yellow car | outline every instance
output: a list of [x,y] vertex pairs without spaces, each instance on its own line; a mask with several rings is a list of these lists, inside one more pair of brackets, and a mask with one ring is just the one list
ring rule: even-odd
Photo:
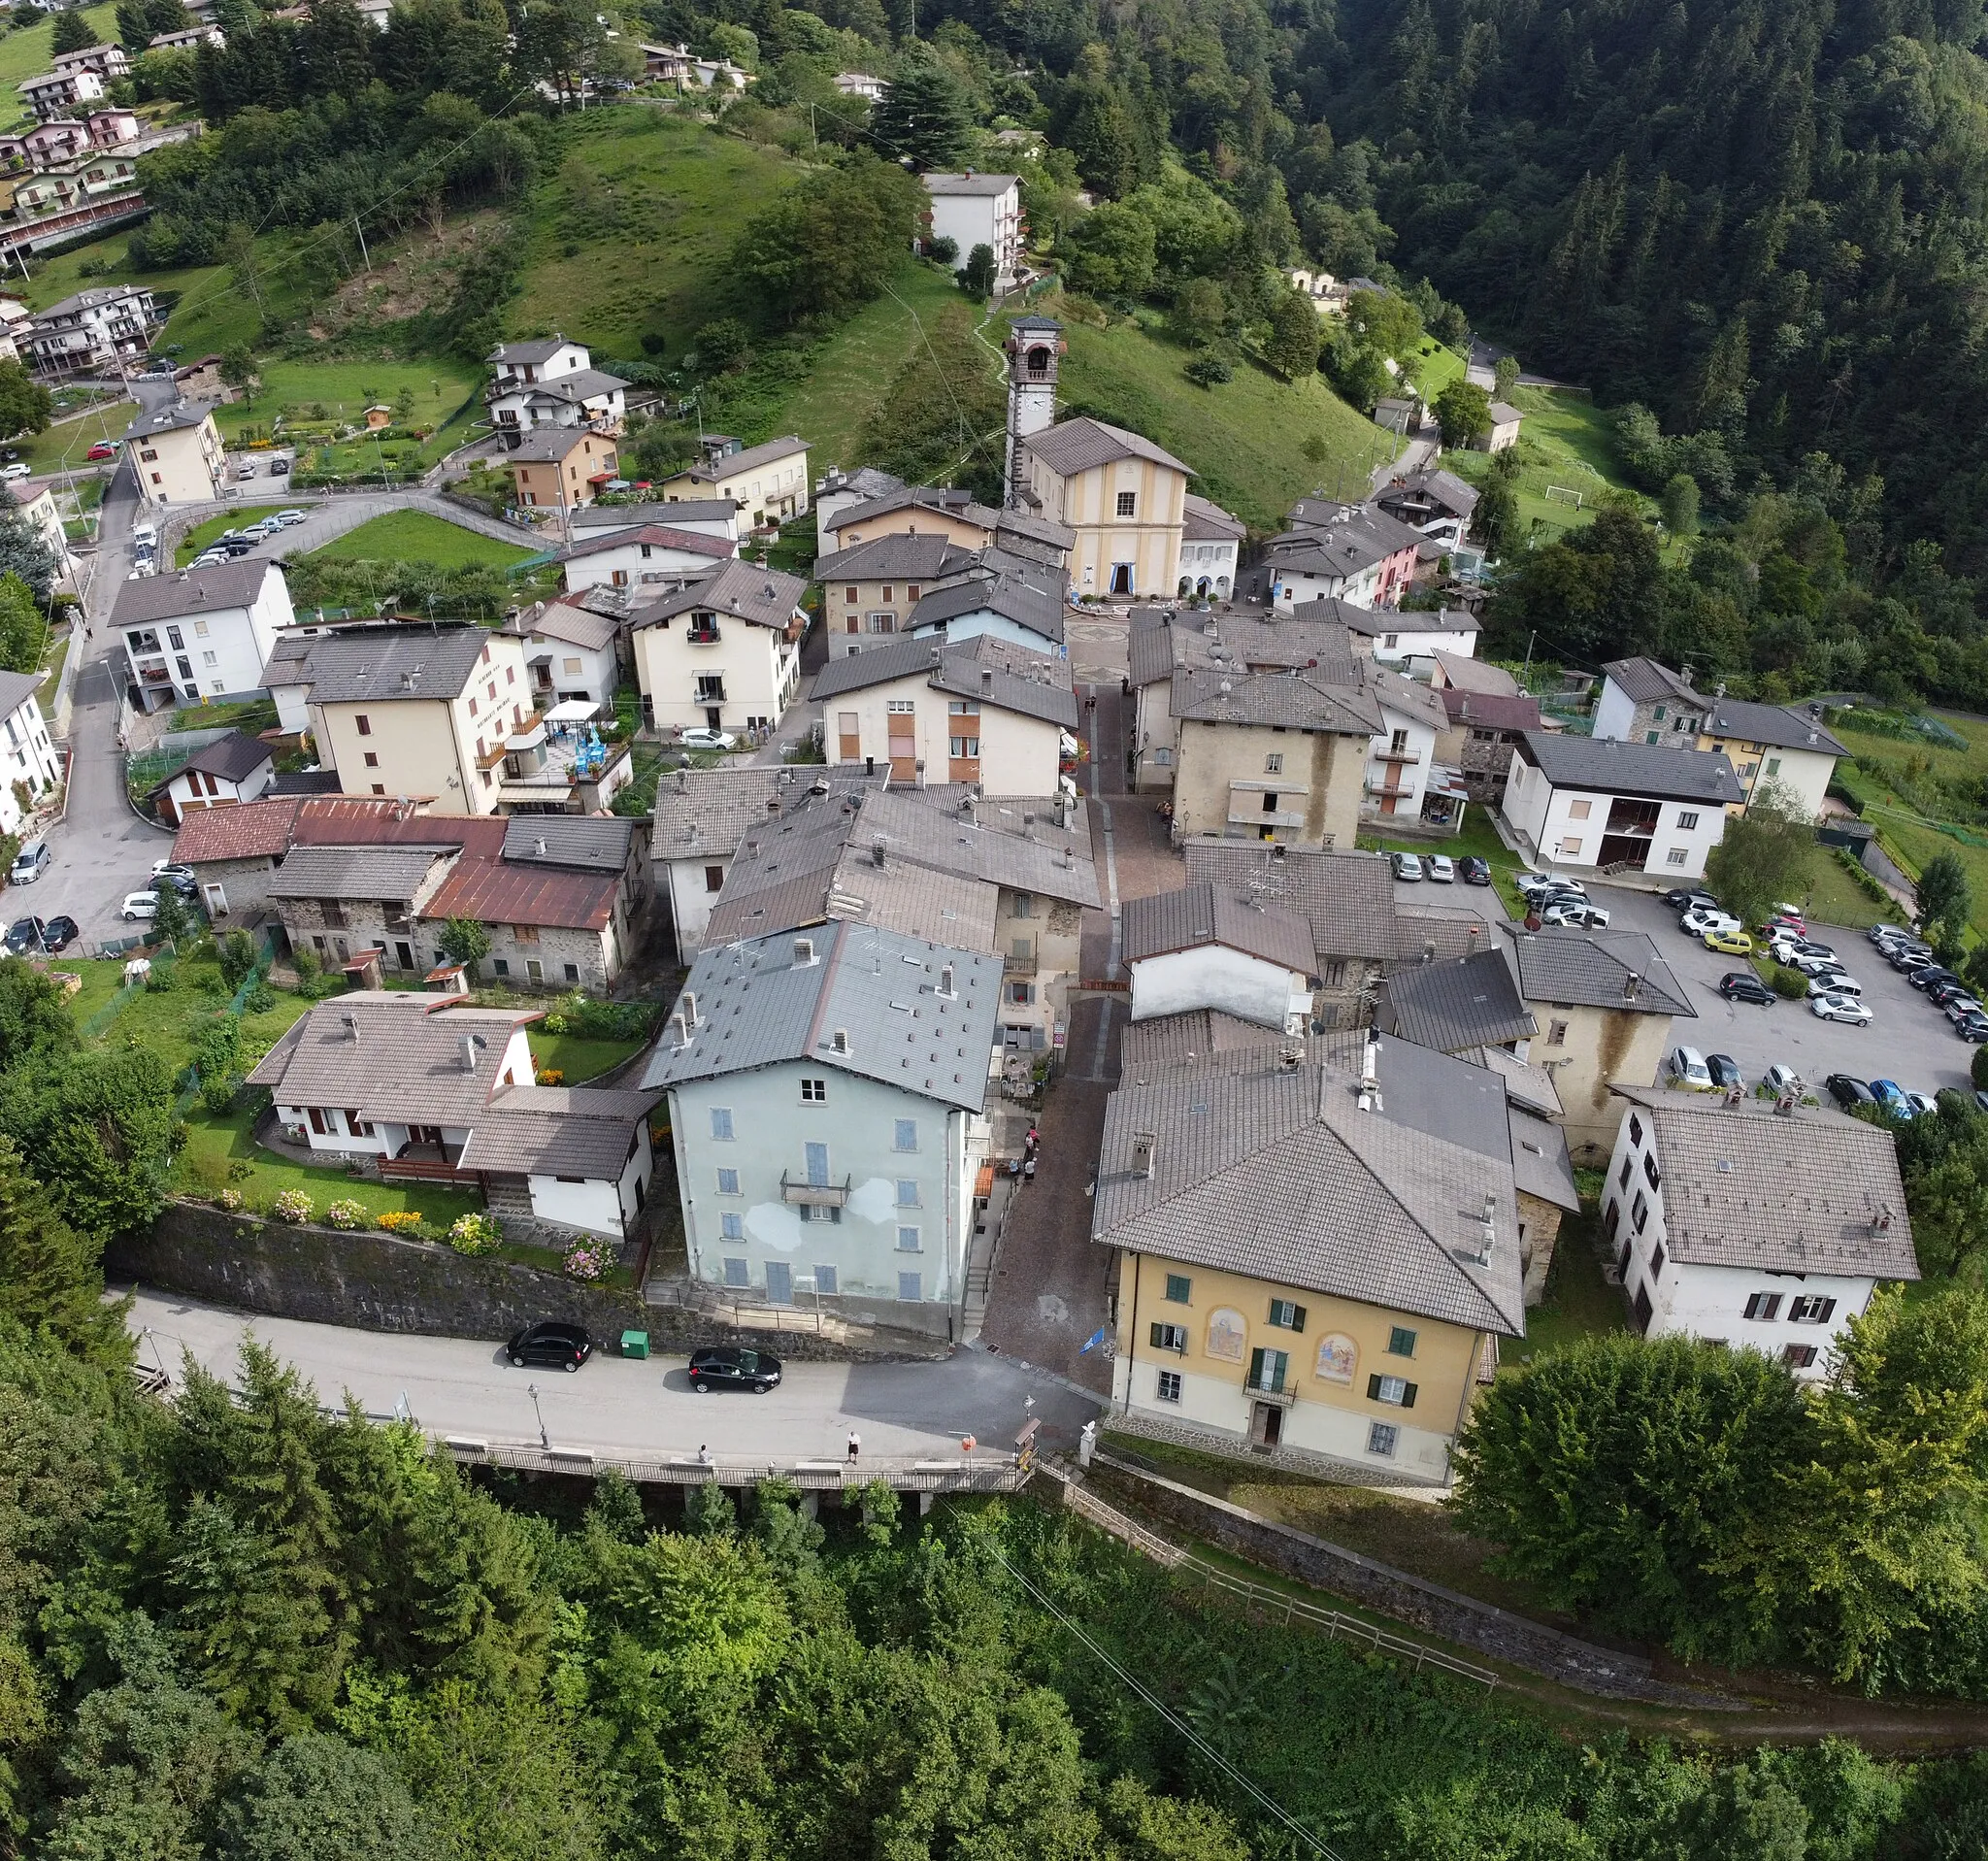
[[1752,954],[1754,947],[1752,937],[1742,932],[1714,930],[1706,933],[1702,941],[1708,949],[1730,955],[1744,956]]

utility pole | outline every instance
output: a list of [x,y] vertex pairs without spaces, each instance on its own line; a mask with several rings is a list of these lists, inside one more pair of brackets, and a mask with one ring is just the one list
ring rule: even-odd
[[364,238],[362,225],[356,214],[354,219],[355,231],[361,244],[363,267],[366,273],[370,276],[370,257]]
[[1522,691],[1528,686],[1530,663],[1537,635],[1536,629],[1530,633],[1521,679],[1521,685]]
[[809,102],[811,128],[811,149],[818,152],[818,135],[816,129],[814,103]]

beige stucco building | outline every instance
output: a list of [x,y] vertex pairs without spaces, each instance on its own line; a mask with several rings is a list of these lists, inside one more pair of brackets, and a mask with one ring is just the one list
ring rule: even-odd
[[213,415],[213,404],[179,402],[161,411],[141,413],[127,429],[123,439],[131,455],[142,499],[155,505],[208,501],[221,495],[225,453]]
[[663,482],[661,493],[666,502],[721,498],[731,500],[748,527],[755,528],[808,512],[810,487],[807,441],[791,435],[743,449],[730,436],[712,434],[705,437],[706,461]]
[[1082,415],[1037,431],[1018,442],[1016,466],[1030,510],[1074,532],[1068,571],[1072,587],[1080,595],[1172,599],[1176,588],[1190,467],[1142,436]]
[[732,558],[712,575],[653,603],[633,615],[631,641],[644,711],[657,729],[772,730],[800,689],[800,642],[808,620],[799,604],[806,585],[800,579]]
[[1837,760],[1851,752],[1824,727],[1820,705],[1786,707],[1720,699],[1713,700],[1702,721],[1696,743],[1699,749],[1725,752],[1749,802],[1762,783],[1776,784],[1792,798],[1799,818],[1819,819]]

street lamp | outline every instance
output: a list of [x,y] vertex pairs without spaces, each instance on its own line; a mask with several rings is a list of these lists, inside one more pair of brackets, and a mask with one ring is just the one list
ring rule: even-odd
[[538,1419],[542,1449],[549,1451],[549,1440],[543,1418],[543,1412],[540,1404],[539,1393],[534,1382],[528,1385],[528,1393],[532,1399]]

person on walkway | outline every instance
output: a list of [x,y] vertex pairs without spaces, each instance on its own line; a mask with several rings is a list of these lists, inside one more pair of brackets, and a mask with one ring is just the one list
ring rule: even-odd
[[712,1458],[708,1445],[701,1445],[698,1453],[699,1464],[708,1467],[712,1464]]
[[857,1464],[860,1448],[860,1438],[856,1430],[851,1429],[847,1441],[847,1462],[852,1467]]
[[1024,1162],[1023,1171],[1024,1181],[1032,1182],[1036,1175],[1038,1159],[1035,1154],[1031,1153]]

